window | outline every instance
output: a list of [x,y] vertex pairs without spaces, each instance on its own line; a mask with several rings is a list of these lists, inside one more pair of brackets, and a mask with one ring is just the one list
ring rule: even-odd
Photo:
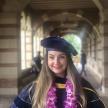
[[23,69],[27,68],[31,66],[32,58],[32,33],[31,24],[31,20],[29,16],[25,16],[24,12],[22,12],[21,17],[22,15],[21,22],[21,35],[20,33],[21,37],[21,69]]

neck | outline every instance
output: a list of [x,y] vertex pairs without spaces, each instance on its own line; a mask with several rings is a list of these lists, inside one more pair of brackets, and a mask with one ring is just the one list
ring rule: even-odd
[[62,78],[65,78],[65,74],[56,74],[55,76]]

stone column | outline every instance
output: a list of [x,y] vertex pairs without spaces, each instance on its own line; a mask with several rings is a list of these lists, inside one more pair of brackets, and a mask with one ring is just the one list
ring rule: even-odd
[[105,96],[107,96],[108,98],[108,9],[105,9],[104,14],[104,77],[105,91]]
[[9,103],[10,105],[11,98],[18,94],[18,73],[20,68],[19,61],[19,57],[20,51],[19,47],[20,45],[19,40],[20,34],[19,30],[20,24],[20,14],[17,10],[17,8],[15,4],[11,1],[6,0],[5,5],[4,3],[3,8],[1,12],[0,13],[0,108],[9,108]]

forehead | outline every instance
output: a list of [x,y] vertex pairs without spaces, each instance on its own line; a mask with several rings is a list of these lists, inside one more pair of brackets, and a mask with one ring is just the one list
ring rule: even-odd
[[48,55],[51,55],[49,54],[54,55],[67,55],[63,52],[59,51],[48,51]]

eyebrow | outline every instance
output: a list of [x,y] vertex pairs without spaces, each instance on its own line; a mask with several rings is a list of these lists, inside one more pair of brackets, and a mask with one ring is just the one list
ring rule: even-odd
[[47,54],[50,55],[55,55],[53,54]]

